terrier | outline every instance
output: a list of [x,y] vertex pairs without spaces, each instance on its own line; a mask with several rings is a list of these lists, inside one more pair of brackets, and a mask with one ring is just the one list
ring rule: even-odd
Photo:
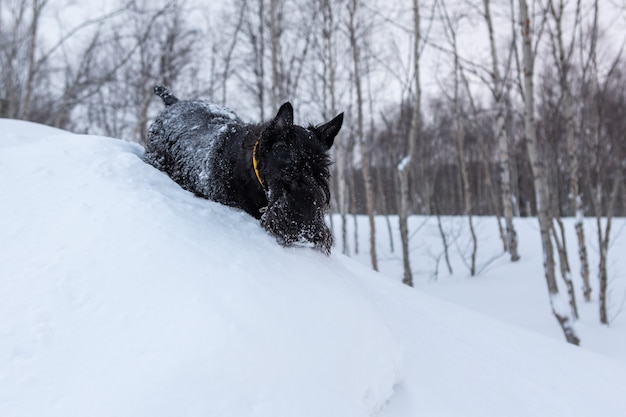
[[330,205],[330,162],[329,151],[343,123],[343,112],[325,124],[303,127],[293,123],[293,106],[288,102],[284,103],[271,121],[255,124],[245,123],[230,110],[203,100],[178,100],[165,86],[157,85],[153,92],[161,98],[166,107],[149,127],[144,160],[166,173],[182,187],[200,197],[243,210],[260,221],[261,226],[274,236],[282,246],[310,245],[328,255],[333,242],[332,234],[324,219]]

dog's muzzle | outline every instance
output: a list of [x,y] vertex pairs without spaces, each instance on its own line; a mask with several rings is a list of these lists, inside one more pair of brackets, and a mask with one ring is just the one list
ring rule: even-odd
[[301,211],[297,211],[287,203],[285,199],[279,199],[268,206],[262,215],[261,220],[261,225],[270,233],[275,236],[278,242],[284,246],[295,246],[312,244],[317,249],[328,255],[331,249],[333,241],[332,234],[324,219],[324,209],[320,207],[316,208],[314,207],[307,210],[306,216],[303,216]]

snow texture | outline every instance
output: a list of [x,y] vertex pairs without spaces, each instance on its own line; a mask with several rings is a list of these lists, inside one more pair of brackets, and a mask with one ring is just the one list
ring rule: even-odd
[[0,120],[0,299],[0,416],[17,417],[166,417],[177,416],[283,417],[526,416],[623,416],[626,411],[626,364],[550,339],[433,298],[369,270],[342,255],[325,256],[311,249],[281,248],[249,215],[187,193],[161,172],[144,163],[140,146],[109,138],[68,134],[29,123]]

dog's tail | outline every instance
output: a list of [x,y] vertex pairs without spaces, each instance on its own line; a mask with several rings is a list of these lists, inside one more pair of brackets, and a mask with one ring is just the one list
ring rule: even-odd
[[162,85],[156,85],[154,88],[154,94],[160,97],[165,105],[166,107],[176,103],[179,101],[178,98],[173,95],[169,89]]

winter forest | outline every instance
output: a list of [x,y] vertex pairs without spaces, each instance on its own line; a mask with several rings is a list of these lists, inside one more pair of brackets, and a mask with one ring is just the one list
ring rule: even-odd
[[[267,120],[285,100],[292,102],[301,125],[345,112],[345,123],[333,151],[333,225],[337,252],[351,253],[347,225],[356,214],[369,216],[370,248],[371,265],[377,270],[376,235],[374,217],[394,215],[388,226],[400,229],[405,284],[412,285],[412,266],[409,259],[407,218],[412,215],[464,217],[473,236],[473,254],[481,243],[472,230],[475,216],[496,216],[503,249],[514,263],[519,259],[515,218],[536,216],[544,255],[545,276],[550,296],[558,293],[557,280],[565,279],[569,308],[554,303],[551,308],[569,343],[579,343],[570,326],[577,314],[567,256],[580,258],[585,299],[589,297],[590,283],[596,268],[588,263],[583,217],[595,218],[600,252],[600,320],[607,325],[606,292],[610,279],[606,267],[613,217],[626,215],[626,139],[626,75],[624,71],[626,32],[626,3],[620,0],[284,0],[234,0],[229,2],[113,0],[98,5],[66,0],[0,0],[0,117],[32,121],[80,133],[109,136],[143,144],[147,125],[162,107],[152,93],[153,84],[164,83],[180,98],[205,98],[231,108],[248,121]],[[564,245],[564,217],[574,217],[578,248]],[[471,276],[476,272],[474,255],[469,261]]]

